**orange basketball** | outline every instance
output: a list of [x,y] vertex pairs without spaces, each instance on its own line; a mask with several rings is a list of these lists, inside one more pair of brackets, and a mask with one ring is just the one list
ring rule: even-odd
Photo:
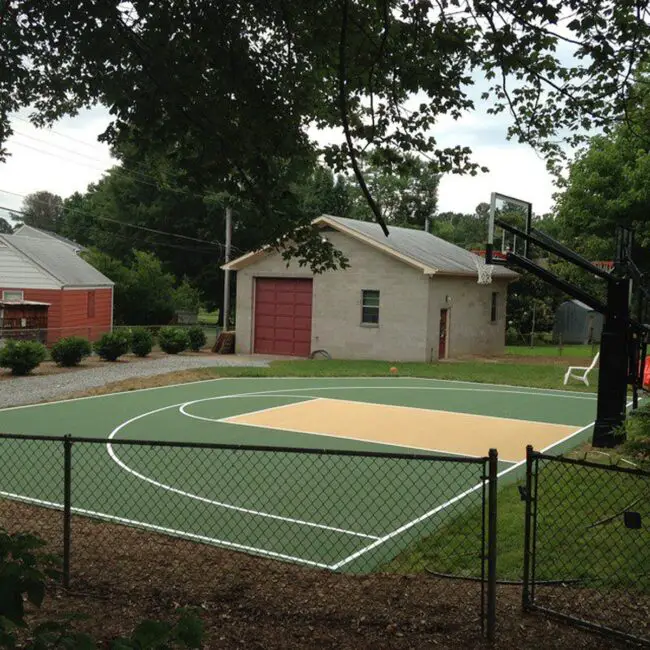
[[399,374],[398,373],[398,369],[395,367],[391,367],[390,370],[390,374],[395,375]]

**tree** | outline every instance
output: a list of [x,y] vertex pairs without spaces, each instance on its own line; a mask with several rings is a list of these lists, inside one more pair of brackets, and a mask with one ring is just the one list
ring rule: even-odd
[[316,165],[307,179],[296,186],[300,197],[301,208],[311,219],[324,214],[342,217],[351,217],[354,207],[353,187],[343,174],[335,175],[332,170],[321,165]]
[[[435,165],[421,160],[409,153],[400,163],[387,166],[380,155],[375,152],[363,166],[364,178],[387,223],[395,225],[424,229],[427,220],[433,217],[437,209],[439,177]],[[373,214],[362,193],[357,189],[355,193],[354,216],[366,220],[373,220]]]
[[487,235],[489,204],[481,203],[476,208],[474,214],[468,214],[447,212],[436,215],[431,224],[431,232],[445,240],[467,249],[484,249]]
[[92,249],[83,253],[84,259],[114,282],[114,319],[116,324],[125,325],[158,325],[170,323],[175,312],[175,277],[164,270],[161,261],[153,254],[135,250],[129,263],[125,264],[99,251]]
[[13,232],[13,226],[5,219],[1,217],[0,218],[0,234],[12,234]]
[[[275,246],[293,232],[291,254],[317,265],[337,265],[342,260],[312,231],[291,195],[290,183],[320,155],[336,172],[351,169],[378,222],[385,223],[364,179],[359,161],[362,151],[379,150],[387,168],[414,152],[427,155],[438,173],[477,173],[479,169],[465,143],[441,148],[431,130],[440,116],[460,117],[477,109],[479,94],[491,113],[511,112],[509,136],[538,147],[554,164],[561,154],[563,133],[574,143],[593,127],[606,127],[624,113],[635,65],[648,54],[650,27],[645,6],[608,0],[577,4],[568,0],[477,2],[374,0],[289,0],[281,2],[143,0],[70,3],[66,0],[38,3],[7,0],[1,10],[3,75],[0,81],[0,147],[12,133],[8,115],[29,106],[34,124],[43,125],[99,101],[109,108],[114,119],[102,138],[114,146],[136,137],[141,152],[171,154],[176,167],[185,171],[188,185],[199,194],[218,187],[255,204],[254,218],[262,240]],[[307,130],[313,126],[343,133],[335,142],[319,145]],[[473,89],[474,79],[487,79],[486,88]]]
[[650,271],[650,91],[648,87],[650,74],[642,70],[632,93],[634,100],[628,111],[627,118],[611,134],[595,136],[572,163],[564,190],[557,198],[555,209],[555,227],[564,243],[592,260],[612,260],[615,253],[615,232],[618,224],[635,230],[636,248],[633,252],[637,264],[645,271]]
[[21,220],[27,225],[57,233],[61,231],[63,220],[63,201],[61,197],[48,191],[37,191],[26,196],[23,201],[21,209]]

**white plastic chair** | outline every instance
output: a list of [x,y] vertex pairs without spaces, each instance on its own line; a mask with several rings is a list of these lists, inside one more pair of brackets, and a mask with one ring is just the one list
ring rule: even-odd
[[[599,358],[599,351],[593,359],[589,366],[570,366],[567,370],[564,377],[564,386],[568,383],[569,378],[573,378],[583,382],[587,386],[589,386],[588,375],[593,370],[597,363]],[[585,371],[581,374],[575,374],[574,371]]]

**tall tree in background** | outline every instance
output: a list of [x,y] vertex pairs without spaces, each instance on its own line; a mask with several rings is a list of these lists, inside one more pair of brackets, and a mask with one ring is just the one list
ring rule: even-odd
[[468,214],[449,212],[438,213],[431,224],[431,233],[445,240],[467,249],[480,249],[484,248],[487,231],[489,205],[485,203],[480,203],[473,214]]
[[[403,159],[388,164],[379,150],[369,155],[362,168],[366,182],[385,219],[388,224],[423,229],[428,219],[432,219],[437,209],[439,177],[436,165],[424,161],[411,154],[406,155]],[[355,185],[354,217],[364,220],[374,220],[374,215],[361,191]]]
[[[296,170],[320,156],[336,171],[351,170],[376,220],[386,224],[359,167],[363,151],[378,150],[388,170],[414,152],[428,156],[438,173],[476,173],[480,170],[465,141],[442,147],[431,130],[442,115],[458,119],[478,109],[512,114],[509,136],[539,148],[553,165],[561,155],[563,134],[572,142],[596,127],[606,128],[625,113],[634,68],[650,51],[650,23],[646,4],[611,0],[526,2],[507,0],[502,2],[370,0],[251,2],[240,0],[147,0],[86,2],[8,0],[3,5],[0,45],[5,73],[0,78],[0,149],[11,133],[10,113],[29,106],[34,124],[43,125],[99,101],[110,109],[113,121],[102,137],[115,146],[138,132],[139,147],[150,154],[171,152],[175,167],[185,170],[187,186],[202,195],[218,187],[257,205],[250,215],[262,240],[273,245],[298,227],[301,240],[291,253],[319,268],[338,265],[342,259],[308,228],[308,219],[290,195],[288,178],[296,178]],[[308,132],[314,126],[342,135],[322,146]],[[476,79],[486,79],[485,88],[473,88]]]
[[625,119],[611,134],[595,136],[587,148],[578,155],[571,166],[564,192],[558,196],[556,207],[557,228],[563,241],[592,260],[613,259],[615,244],[614,234],[617,224],[633,228],[636,236],[635,258],[644,270],[650,271],[650,72],[642,70],[632,91],[632,100]]
[[37,191],[26,196],[23,201],[20,213],[20,217],[23,223],[32,226],[52,232],[57,233],[61,231],[63,224],[63,199],[59,196],[48,191]]

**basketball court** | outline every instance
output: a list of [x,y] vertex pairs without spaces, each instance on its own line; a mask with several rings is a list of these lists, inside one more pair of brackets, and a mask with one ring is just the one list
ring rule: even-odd
[[[394,555],[414,540],[435,530],[449,508],[474,507],[473,497],[483,486],[480,463],[468,472],[472,459],[485,457],[490,448],[498,448],[501,485],[520,477],[527,443],[550,452],[563,452],[589,438],[597,401],[593,394],[449,381],[390,377],[327,379],[248,378],[215,380],[0,410],[1,433],[41,435],[41,440],[0,439],[3,462],[0,492],[4,497],[51,508],[61,508],[62,436],[73,435],[72,464],[73,513],[322,568],[365,571]],[[171,446],[130,444],[134,441],[160,441]],[[337,450],[343,454],[321,456],[318,451]],[[427,463],[430,454],[442,460]],[[242,444],[255,449],[237,451]]]

